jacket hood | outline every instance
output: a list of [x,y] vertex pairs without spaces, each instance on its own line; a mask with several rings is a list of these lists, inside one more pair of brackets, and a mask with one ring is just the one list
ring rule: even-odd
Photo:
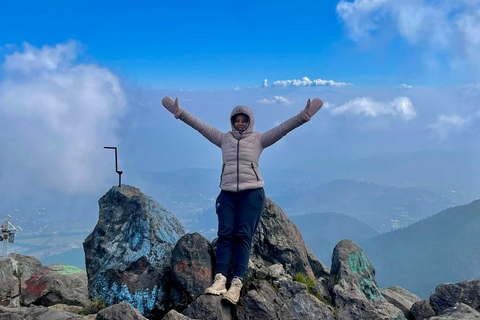
[[[249,107],[241,105],[239,105],[233,109],[231,114],[230,116],[230,120],[232,131],[237,138],[239,137],[236,135],[243,136],[244,136],[253,132],[255,121],[255,117],[253,112]],[[249,118],[249,124],[246,129],[242,132],[241,133],[233,127],[233,117],[239,114],[246,114]]]

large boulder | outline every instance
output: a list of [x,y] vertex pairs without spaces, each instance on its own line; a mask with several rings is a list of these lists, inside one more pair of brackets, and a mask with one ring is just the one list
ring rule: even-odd
[[199,296],[204,293],[205,289],[210,286],[213,280],[213,251],[211,243],[201,235],[197,233],[183,235],[177,243],[173,251],[171,263],[172,271],[172,278],[171,299],[174,306],[178,309],[182,309],[186,307]]
[[437,314],[439,314],[448,308],[452,308],[458,303],[463,303],[480,312],[480,277],[479,279],[450,284],[442,284],[436,287],[435,292],[430,298],[430,302]]
[[152,198],[145,195],[137,188],[126,185],[112,187],[99,201],[99,220],[94,230],[87,238],[84,243],[88,280],[88,285],[90,296],[95,299],[103,299],[109,306],[123,301],[128,303],[146,315],[162,313],[167,309],[170,281],[170,273],[171,253],[176,243],[184,233],[183,228],[173,214],[160,205]]
[[411,314],[413,315],[413,319],[418,320],[423,320],[435,316],[435,312],[431,306],[429,300],[420,300],[422,301],[415,302],[412,306],[410,310]]
[[23,305],[28,306],[32,304],[46,306],[51,306],[57,304],[64,304],[81,306],[85,306],[88,302],[87,276],[85,271],[76,267],[59,264],[42,267],[38,272],[34,274],[22,284],[21,296]]
[[[273,201],[267,198],[265,207],[262,214],[255,234],[252,243],[248,276],[250,277],[261,276],[267,273],[267,269],[272,265],[279,263],[283,265],[287,273],[294,277],[298,273],[302,273],[311,278],[328,275],[328,269],[323,266],[311,253],[309,256],[309,250],[304,242],[301,234],[297,227],[290,221],[280,207],[276,205]],[[315,269],[311,268],[313,263]]]
[[0,305],[12,307],[20,307],[20,292],[22,284],[34,274],[38,272],[42,266],[41,262],[34,257],[11,253],[6,257],[0,257],[0,269],[1,273],[0,280]]
[[402,320],[406,319],[402,311],[388,302],[381,293],[378,287],[375,277],[375,270],[363,251],[357,244],[350,240],[343,240],[338,243],[334,249],[332,257],[332,266],[328,286],[333,295],[334,302],[338,310],[338,319],[347,320],[360,320],[364,319],[373,320],[388,320],[393,319]]

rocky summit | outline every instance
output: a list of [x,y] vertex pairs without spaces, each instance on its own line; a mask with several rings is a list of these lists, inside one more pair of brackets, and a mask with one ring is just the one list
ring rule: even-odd
[[59,265],[42,266],[35,258],[12,254],[5,258],[0,258],[0,319],[25,320],[64,320],[71,319],[132,320],[153,319],[158,320],[348,320],[458,320],[480,319],[480,279],[453,284],[440,284],[429,300],[423,300],[397,285],[381,290],[376,281],[375,268],[361,248],[351,240],[341,240],[333,250],[330,270],[316,258],[305,244],[299,231],[274,202],[268,199],[253,241],[247,275],[238,305],[234,306],[223,301],[220,296],[204,295],[204,289],[212,283],[215,270],[215,245],[197,233],[184,234],[182,227],[172,214],[134,187],[124,186],[111,188],[99,201],[100,211],[98,225],[84,242],[87,264],[87,273],[69,266]]
[[158,310],[165,310],[168,306],[170,275],[171,253],[175,245],[184,232],[183,228],[178,220],[168,211],[152,198],[145,195],[137,188],[125,184],[120,187],[112,187],[99,201],[99,220],[94,230],[87,238],[84,243],[84,247],[88,279],[88,287],[90,295],[93,299],[102,299],[109,305],[125,301],[147,315],[153,314]]

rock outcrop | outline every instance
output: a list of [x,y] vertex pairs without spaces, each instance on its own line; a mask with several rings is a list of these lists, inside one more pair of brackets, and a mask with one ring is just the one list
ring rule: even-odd
[[329,288],[332,293],[335,305],[338,309],[338,318],[346,320],[363,319],[376,320],[398,319],[396,320],[406,319],[402,311],[388,302],[381,293],[378,287],[375,277],[375,270],[363,251],[357,244],[350,240],[343,240],[338,243],[334,249],[332,257],[332,266],[329,278]]
[[171,253],[176,243],[184,233],[183,228],[175,217],[152,198],[145,195],[137,188],[125,185],[112,187],[99,201],[99,220],[95,228],[85,241],[84,246],[88,278],[88,285],[90,296],[94,299],[103,299],[109,305],[126,302],[139,310],[145,315],[149,315],[163,312],[167,309],[169,294]]

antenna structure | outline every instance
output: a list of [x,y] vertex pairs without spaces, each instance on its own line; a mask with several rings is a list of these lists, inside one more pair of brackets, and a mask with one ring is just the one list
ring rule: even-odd
[[19,234],[23,231],[21,227],[17,226],[18,227],[14,227],[10,222],[10,221],[12,217],[9,215],[5,215],[4,218],[4,224],[0,226],[0,230],[1,236],[0,241],[4,242],[3,243],[3,256],[7,258],[8,252],[8,243],[14,243],[15,238],[15,234]]
[[121,187],[121,176],[123,172],[118,170],[118,160],[117,151],[117,147],[112,147],[104,146],[105,149],[114,149],[115,151],[115,163],[116,169],[115,169],[119,176],[119,183],[118,187]]

